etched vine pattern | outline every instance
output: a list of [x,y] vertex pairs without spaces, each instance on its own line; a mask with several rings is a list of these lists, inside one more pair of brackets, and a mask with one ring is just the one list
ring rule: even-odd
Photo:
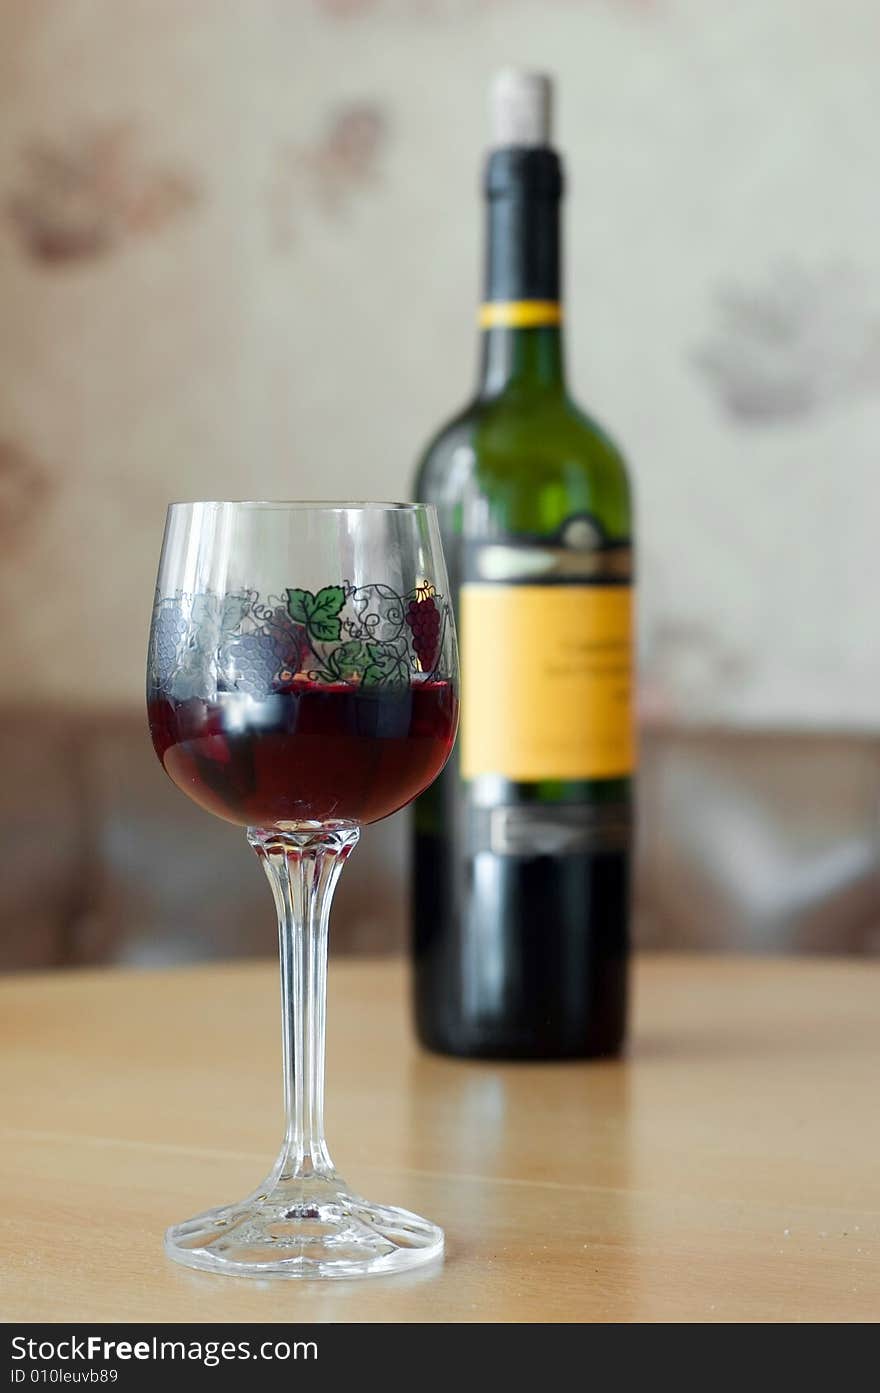
[[403,688],[415,678],[433,676],[442,660],[449,608],[427,580],[403,597],[384,583],[357,587],[347,581],[312,591],[294,587],[264,600],[253,589],[222,595],[178,593],[155,601],[150,647],[149,683],[179,700],[216,693],[242,693],[258,698],[285,691],[303,680],[371,689]]

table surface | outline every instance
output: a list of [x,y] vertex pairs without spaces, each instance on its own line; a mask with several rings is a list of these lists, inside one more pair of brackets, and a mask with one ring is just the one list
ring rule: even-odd
[[505,1065],[433,1058],[417,1049],[409,1026],[405,968],[399,963],[342,961],[331,965],[328,1065],[329,1139],[339,1168],[353,1186],[375,1200],[404,1204],[444,1225],[447,1257],[440,1270],[357,1282],[255,1282],[188,1271],[165,1260],[160,1241],[166,1224],[250,1191],[268,1170],[280,1140],[277,989],[274,968],[266,963],[134,972],[109,970],[9,977],[0,982],[0,1073],[5,1125],[0,1132],[0,1316],[3,1320],[334,1321],[875,1321],[880,1315],[880,964],[861,961],[654,957],[637,964],[634,1042],[626,1062]]

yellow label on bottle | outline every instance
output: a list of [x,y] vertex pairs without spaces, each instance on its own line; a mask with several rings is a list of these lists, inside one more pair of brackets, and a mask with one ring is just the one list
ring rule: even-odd
[[521,328],[557,325],[562,321],[562,308],[558,301],[524,300],[522,301],[495,301],[485,302],[479,307],[478,322],[481,328],[506,327],[517,327]]
[[620,777],[632,772],[635,762],[632,710],[632,590],[630,586],[575,584],[550,585],[465,583],[461,589],[460,616],[462,655],[461,754],[464,778],[492,774],[523,782]]

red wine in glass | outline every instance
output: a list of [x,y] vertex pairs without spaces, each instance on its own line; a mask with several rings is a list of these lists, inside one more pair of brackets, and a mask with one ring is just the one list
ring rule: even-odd
[[371,690],[346,683],[323,684],[301,678],[279,692],[256,698],[240,692],[218,693],[213,701],[197,698],[177,701],[162,693],[149,701],[149,723],[155,750],[172,781],[206,810],[237,825],[266,827],[288,822],[374,822],[400,810],[435,780],[451,752],[457,724],[458,700],[450,682],[425,680]]

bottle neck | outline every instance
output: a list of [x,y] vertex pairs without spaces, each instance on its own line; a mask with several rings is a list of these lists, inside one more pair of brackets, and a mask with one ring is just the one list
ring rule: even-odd
[[479,395],[486,398],[511,390],[540,393],[563,393],[565,388],[560,285],[560,209],[562,181],[559,157],[549,148],[508,147],[494,151],[488,161],[485,185],[487,200],[487,252],[484,299],[479,315],[482,343]]
[[563,394],[565,390],[563,339],[560,325],[523,328],[499,328],[483,329],[482,336],[478,394],[483,398],[497,396],[508,389]]

